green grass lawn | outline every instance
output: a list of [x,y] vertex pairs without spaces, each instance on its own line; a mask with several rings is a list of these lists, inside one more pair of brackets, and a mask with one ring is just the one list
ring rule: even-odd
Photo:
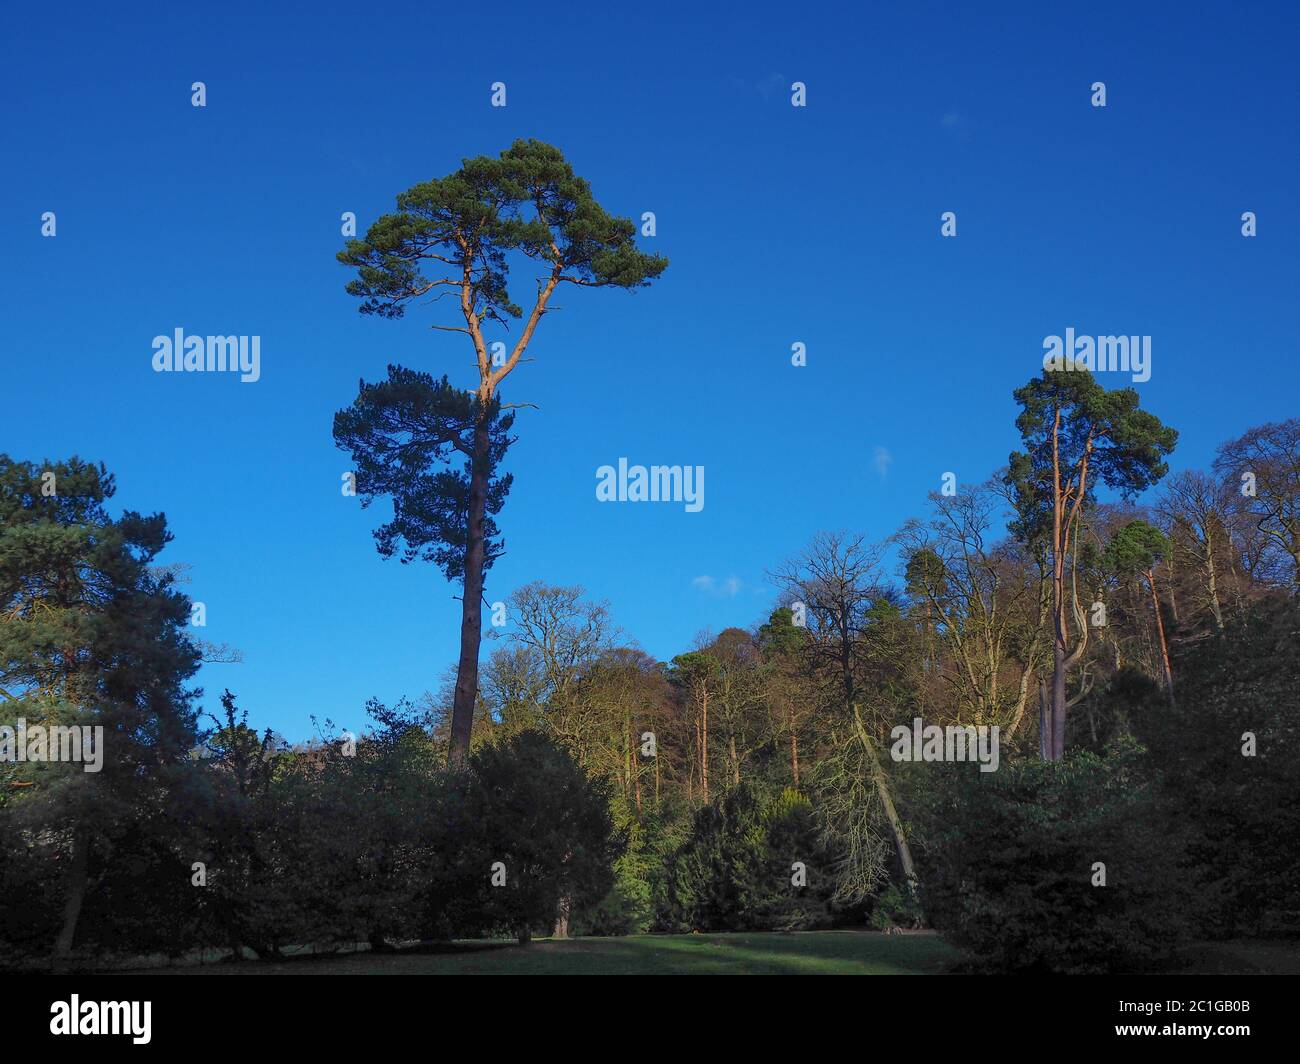
[[[550,974],[557,975],[680,974],[946,974],[962,961],[958,951],[933,933],[886,935],[850,930],[816,932],[661,935],[536,941],[525,948],[510,942],[461,942],[451,945],[380,954],[365,951],[325,956],[305,955],[279,962],[216,963],[145,969],[150,974],[196,975],[275,974],[329,975],[336,974]],[[1300,941],[1237,941],[1198,944],[1183,951],[1183,963],[1170,974],[1300,974]]]
[[461,943],[438,952],[387,954],[358,953],[327,957],[306,957],[279,963],[236,963],[152,970],[176,974],[597,974],[939,974],[957,960],[957,952],[936,935],[884,935],[854,931],[664,935],[536,941],[525,948],[511,943]]

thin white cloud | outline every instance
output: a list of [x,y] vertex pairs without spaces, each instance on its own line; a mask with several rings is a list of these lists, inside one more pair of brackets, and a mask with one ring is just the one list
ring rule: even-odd
[[732,575],[720,581],[711,575],[696,576],[691,582],[693,588],[717,597],[734,597],[740,593],[744,585],[738,577]]
[[875,446],[872,461],[873,467],[877,474],[883,478],[888,475],[889,469],[893,461],[892,453],[886,448],[882,446]]

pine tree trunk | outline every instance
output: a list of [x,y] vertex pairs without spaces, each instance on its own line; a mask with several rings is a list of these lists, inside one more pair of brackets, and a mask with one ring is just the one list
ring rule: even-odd
[[1064,757],[1065,746],[1066,706],[1066,682],[1065,653],[1063,629],[1063,618],[1058,616],[1058,630],[1053,649],[1053,670],[1051,698],[1049,760],[1056,761]]
[[468,762],[478,685],[478,672],[481,637],[485,553],[486,547],[484,529],[490,462],[490,442],[486,403],[481,402],[474,434],[474,456],[472,461],[461,631],[461,643],[452,713],[449,764],[452,769],[463,770]]
[[1068,545],[1068,529],[1062,525],[1062,506],[1058,491],[1054,508],[1053,589],[1053,665],[1048,760],[1059,760],[1064,753],[1066,706],[1066,645],[1067,635],[1065,613],[1065,555]]

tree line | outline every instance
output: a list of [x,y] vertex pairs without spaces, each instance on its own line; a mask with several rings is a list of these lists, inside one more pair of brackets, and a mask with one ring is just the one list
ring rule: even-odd
[[[778,604],[762,624],[703,635],[668,662],[655,660],[615,627],[611,609],[575,588],[532,582],[508,596],[509,625],[489,643],[464,765],[453,765],[455,682],[408,703],[367,706],[373,726],[356,738],[321,723],[316,741],[292,746],[251,725],[230,691],[207,717],[192,682],[206,649],[192,638],[189,602],[159,557],[170,538],[162,515],[109,514],[114,478],[99,465],[0,460],[0,723],[101,725],[109,733],[102,772],[65,762],[0,760],[0,878],[11,957],[182,954],[204,947],[274,958],[291,947],[382,949],[461,936],[843,926],[938,926],[988,962],[1099,970],[1125,957],[1137,965],[1194,935],[1293,933],[1300,904],[1294,881],[1297,636],[1295,526],[1300,424],[1258,426],[1221,447],[1212,469],[1167,476],[1147,504],[1089,497],[1078,510],[1064,567],[1026,513],[1015,463],[985,482],[930,496],[928,510],[880,543],[852,533],[824,533],[770,572]],[[989,777],[962,765],[901,764],[889,758],[890,729],[919,717],[932,724],[999,726],[1003,766]],[[1056,588],[1064,585],[1071,642],[1066,664],[1065,759],[1053,751]]]

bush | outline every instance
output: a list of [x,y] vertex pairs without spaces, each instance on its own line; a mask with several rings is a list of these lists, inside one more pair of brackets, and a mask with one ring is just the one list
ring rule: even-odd
[[[922,897],[930,920],[950,941],[972,954],[974,966],[1001,972],[1095,973],[1147,969],[1165,963],[1193,928],[1195,900],[1180,861],[1183,835],[1152,781],[1143,774],[1150,768],[1141,748],[1127,740],[1106,757],[1084,752],[1055,763],[1024,760],[1004,763],[998,772],[983,774],[968,764],[935,765],[933,795],[919,817]],[[1097,863],[1104,864],[1105,885],[1093,885]]]
[[614,884],[607,894],[596,903],[575,913],[574,926],[577,933],[600,936],[617,936],[644,933],[650,929],[653,919],[652,890],[650,879],[655,863],[652,844],[660,826],[658,817],[653,814],[642,820],[628,800],[620,793],[611,801],[611,813],[617,830],[626,843],[626,848],[614,864]]
[[[1300,777],[1300,608],[1293,600],[1264,600],[1220,635],[1175,654],[1176,706],[1154,695],[1134,715],[1134,729],[1160,767],[1170,801],[1180,808],[1182,821],[1196,827],[1190,854],[1206,873],[1202,889],[1212,906],[1210,931],[1217,934],[1300,934]],[[1247,732],[1254,737],[1254,756],[1245,756]]]
[[[470,835],[462,852],[462,866],[470,868],[483,931],[503,927],[526,942],[535,931],[551,932],[558,913],[566,908],[573,918],[606,895],[614,883],[613,867],[626,842],[616,829],[610,812],[610,789],[606,780],[589,778],[562,745],[540,732],[527,730],[496,744],[486,745],[472,755],[466,802]],[[494,866],[503,866],[504,885],[492,885],[490,877]]]
[[923,912],[918,898],[892,883],[876,898],[870,917],[870,926],[879,931],[886,931],[897,927],[920,928],[923,918]]
[[[802,929],[828,924],[831,881],[821,850],[810,802],[797,792],[787,791],[774,801],[764,802],[754,788],[744,783],[696,812],[689,839],[668,858],[665,872],[664,910],[659,914],[659,925],[676,930],[741,930]],[[797,887],[792,881],[796,861],[805,865],[806,885]]]

